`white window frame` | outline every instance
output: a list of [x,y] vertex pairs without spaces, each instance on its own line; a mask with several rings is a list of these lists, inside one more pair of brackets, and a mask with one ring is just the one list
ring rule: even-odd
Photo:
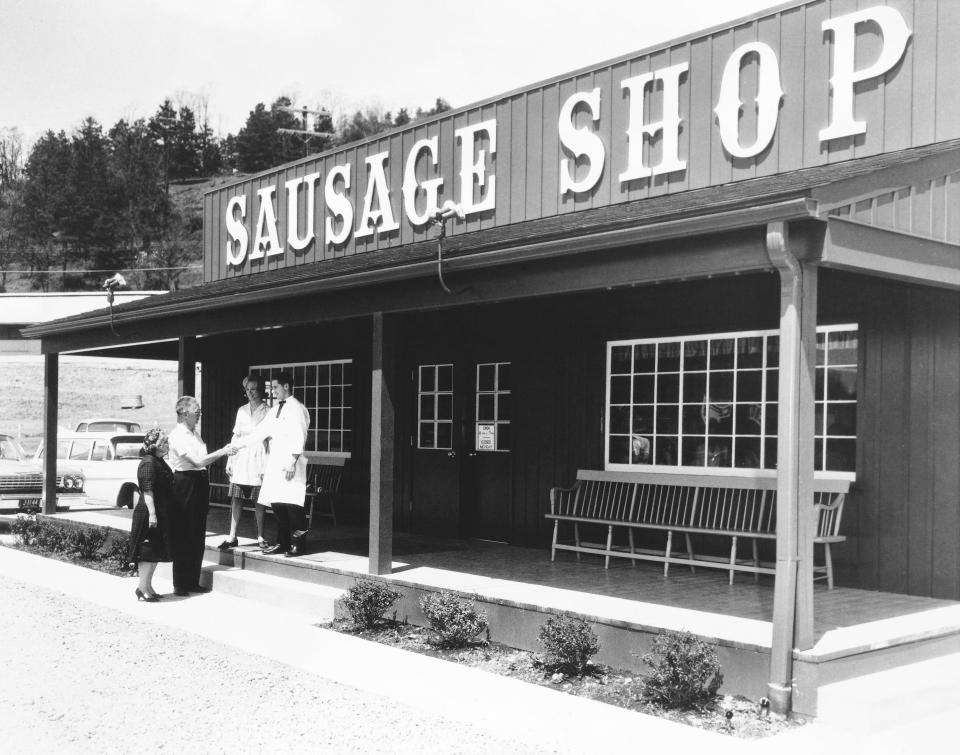
[[[477,363],[475,373],[474,433],[474,450],[480,453],[509,453],[513,449],[500,447],[500,430],[502,426],[512,425],[512,419],[501,419],[500,410],[502,396],[511,396],[513,392],[509,389],[502,389],[500,379],[501,367],[506,366],[512,368],[512,363],[507,361],[489,362]],[[495,449],[482,449],[478,448],[479,428],[481,424],[485,425],[494,424],[494,431]],[[483,421],[479,419],[480,396],[492,396],[494,407],[494,417]],[[494,367],[494,385],[492,390],[480,390],[480,371],[482,367]]]
[[[342,402],[336,406],[330,404],[320,408],[319,401],[315,407],[303,402],[311,415],[311,423],[308,432],[308,440],[306,451],[310,453],[319,453],[325,456],[348,459],[352,457],[352,451],[317,450],[317,441],[322,430],[317,426],[317,410],[321,408],[328,409],[351,410],[351,422],[342,421],[338,432],[349,435],[351,442],[356,438],[354,405],[346,400],[351,393],[356,384],[345,380],[335,386],[342,389]],[[270,391],[270,382],[277,373],[288,372],[294,374],[294,394],[298,399],[297,390],[304,391],[308,388],[319,389],[320,385],[318,381],[310,386],[297,384],[296,369],[314,367],[318,376],[322,366],[349,365],[352,371],[353,359],[332,359],[290,363],[250,364],[248,372],[261,376],[264,381],[263,398],[269,407],[273,407],[273,398]],[[333,428],[326,428],[327,433]]]
[[[418,364],[416,368],[417,394],[417,449],[428,451],[453,451],[454,427],[453,396],[454,365],[450,363],[429,363],[427,364]],[[437,416],[440,396],[448,396],[451,403],[451,418],[447,420],[439,420]],[[438,372],[440,367],[449,368],[450,374],[450,390],[439,390]],[[432,423],[434,431],[434,446],[423,446],[422,430],[424,423]],[[438,445],[437,440],[438,436],[437,429],[442,424],[448,424],[450,428],[450,444],[445,446]],[[422,419],[422,404],[424,396],[432,396],[434,406],[433,417],[429,419]],[[433,370],[434,378],[434,390],[423,391],[423,368],[429,368]]]
[[[677,461],[675,465],[657,464],[615,463],[610,461],[611,425],[611,376],[613,351],[615,347],[675,343],[680,345],[681,360],[688,342],[764,337],[763,360],[761,369],[761,431],[765,430],[767,405],[771,404],[776,407],[780,398],[768,402],[766,372],[772,368],[767,362],[766,336],[780,337],[779,329],[766,329],[618,340],[606,342],[606,351],[603,448],[604,469],[610,471],[646,471],[663,473],[715,475],[776,478],[777,470],[773,468],[695,466],[682,464],[684,374],[688,372],[681,366],[679,370],[678,404]],[[859,340],[860,330],[856,323],[817,326],[817,335],[823,335],[825,345],[831,332],[852,331],[858,335],[857,376],[858,390],[856,399],[849,402],[859,406],[860,360]],[[815,478],[856,480],[856,473],[851,471],[815,470]],[[761,432],[759,436],[762,449],[766,438],[778,437]],[[655,415],[658,407],[655,379],[653,409]],[[825,397],[815,396],[815,405],[825,405]],[[631,367],[631,407],[636,406],[633,402],[633,373]],[[815,427],[815,437],[823,437],[823,433]],[[820,453],[826,457],[825,443]],[[735,365],[731,368],[736,378],[737,370]],[[631,426],[629,437],[634,434]],[[736,440],[737,435],[733,434],[731,439]],[[849,436],[838,436],[844,440]],[[824,366],[814,366],[819,370]],[[618,438],[622,433],[614,433]]]

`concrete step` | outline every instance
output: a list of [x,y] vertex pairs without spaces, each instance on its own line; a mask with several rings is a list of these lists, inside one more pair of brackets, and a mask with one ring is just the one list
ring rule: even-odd
[[909,722],[935,721],[946,715],[955,716],[960,707],[960,687],[956,681],[960,676],[960,653],[954,653],[822,686],[819,691],[817,724],[841,726],[849,732],[873,733],[894,732]]
[[[271,606],[289,613],[299,614],[314,623],[329,622],[334,618],[336,601],[347,591],[309,582],[223,566],[214,562],[204,562],[200,585],[209,587],[217,593],[245,599],[262,606]],[[154,578],[155,588],[162,592],[172,592],[172,571],[170,563],[160,563]]]

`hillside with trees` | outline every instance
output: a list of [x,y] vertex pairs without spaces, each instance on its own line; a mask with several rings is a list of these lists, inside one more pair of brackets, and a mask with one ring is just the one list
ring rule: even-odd
[[0,130],[0,291],[73,291],[97,289],[105,277],[121,271],[132,289],[175,289],[199,283],[202,257],[202,194],[209,186],[359,140],[450,109],[450,105],[439,97],[432,109],[417,109],[412,116],[405,107],[395,115],[373,108],[340,117],[337,122],[325,111],[306,111],[294,107],[289,97],[280,97],[269,106],[258,102],[237,134],[217,136],[209,126],[204,103],[175,105],[166,99],[149,119],[120,120],[108,129],[91,117],[83,121],[72,133],[48,131],[27,149],[17,129]]

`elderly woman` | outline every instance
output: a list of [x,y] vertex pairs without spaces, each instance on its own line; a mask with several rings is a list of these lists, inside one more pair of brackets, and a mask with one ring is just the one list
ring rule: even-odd
[[199,583],[205,542],[207,513],[209,505],[209,486],[206,466],[231,452],[227,446],[209,454],[197,427],[201,412],[199,404],[193,396],[183,396],[177,400],[176,409],[178,423],[170,433],[168,459],[173,472],[173,488],[174,510],[171,527],[174,594],[184,597],[191,592],[209,592],[209,588],[202,587]]
[[140,453],[142,457],[137,473],[140,496],[132,515],[130,546],[127,559],[131,566],[136,565],[139,572],[139,585],[135,592],[138,599],[153,603],[161,597],[153,590],[152,579],[158,562],[169,562],[171,558],[169,552],[169,509],[171,504],[173,473],[162,457],[168,452],[168,435],[157,427],[146,432]]

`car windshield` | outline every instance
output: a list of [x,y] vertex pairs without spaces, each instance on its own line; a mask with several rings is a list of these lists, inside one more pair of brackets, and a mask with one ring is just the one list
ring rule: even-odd
[[15,439],[9,436],[0,436],[0,459],[16,461],[23,461],[24,459],[19,446]]

